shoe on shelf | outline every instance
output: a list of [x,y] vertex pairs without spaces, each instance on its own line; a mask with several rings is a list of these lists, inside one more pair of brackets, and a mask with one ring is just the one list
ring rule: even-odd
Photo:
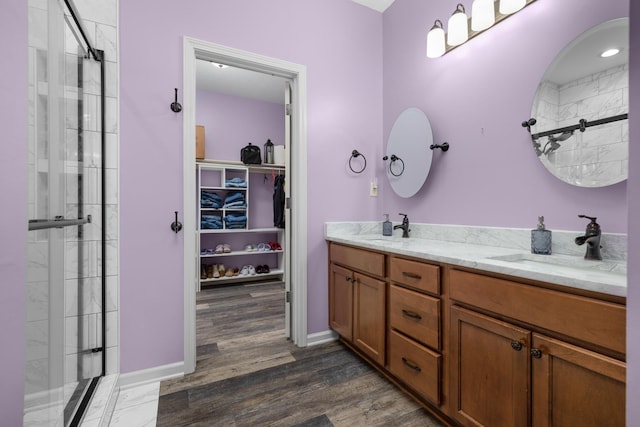
[[244,265],[240,271],[239,275],[242,276],[247,276],[249,273],[248,266]]
[[215,254],[222,254],[224,251],[224,246],[221,244],[220,244],[216,246],[215,250]]
[[263,265],[262,268],[262,272],[265,274],[270,273],[270,269],[268,265]]
[[269,242],[269,247],[270,245],[271,250],[275,251],[279,250],[283,250],[282,249],[281,245],[277,242]]
[[233,276],[238,276],[239,274],[239,268],[235,267],[233,269]]
[[229,253],[231,252],[231,248],[229,244],[227,243],[226,243],[222,245],[223,247],[223,252],[225,253]]
[[234,268],[230,267],[228,268],[227,268],[225,273],[225,277],[233,277],[234,273],[233,275],[233,269]]
[[256,273],[255,267],[252,265],[247,265],[248,275],[255,275]]
[[207,268],[207,278],[214,278],[214,270],[218,270],[215,267],[215,265],[208,265]]
[[251,244],[247,244],[245,247],[245,251],[250,252],[252,252],[256,250],[256,248],[255,246]]
[[257,274],[263,274],[263,266],[261,265],[259,265],[255,267],[255,270]]
[[219,278],[220,276],[219,266],[217,265],[213,265],[212,268],[212,278]]
[[270,245],[266,243],[258,243],[257,246],[257,250],[260,251],[270,251],[271,249]]
[[201,264],[201,271],[200,278],[201,280],[206,279],[207,279],[208,266],[205,264]]

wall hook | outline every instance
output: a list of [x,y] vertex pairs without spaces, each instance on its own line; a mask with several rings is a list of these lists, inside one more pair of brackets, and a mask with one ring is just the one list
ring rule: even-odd
[[179,89],[175,88],[175,100],[172,104],[171,102],[170,108],[173,112],[177,113],[181,111],[182,109],[182,107],[180,103],[178,103],[178,94],[177,96],[178,90]]
[[171,228],[176,234],[180,231],[181,231],[183,226],[181,222],[178,221],[178,211],[175,211],[175,220],[172,224],[171,222]]
[[[349,159],[349,167],[353,173],[362,173],[366,168],[367,163],[366,158],[363,154],[354,149],[351,154],[351,156]],[[361,156],[364,160],[364,164],[360,170],[358,171],[354,170],[351,163],[353,159],[358,157]]]
[[537,121],[535,118],[530,118],[530,119],[521,123],[521,126],[527,128],[527,130],[530,134],[531,130],[531,126],[535,125]]
[[429,148],[432,150],[440,148],[443,152],[449,151],[448,150],[450,146],[448,142],[444,142],[443,144],[432,144]]

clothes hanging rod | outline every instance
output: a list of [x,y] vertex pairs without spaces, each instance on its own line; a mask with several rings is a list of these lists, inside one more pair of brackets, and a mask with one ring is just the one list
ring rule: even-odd
[[539,138],[548,136],[553,135],[559,133],[569,132],[579,130],[583,132],[586,128],[600,125],[617,121],[624,120],[628,118],[628,114],[626,113],[624,114],[618,115],[591,121],[588,121],[584,119],[580,119],[580,121],[578,124],[560,128],[553,130],[536,133],[531,135],[532,140],[536,140]]
[[80,23],[79,15],[72,0],[65,0],[65,3],[84,41],[85,42],[90,53],[96,61],[102,61],[103,59],[102,51],[97,50],[93,47],[81,22]]

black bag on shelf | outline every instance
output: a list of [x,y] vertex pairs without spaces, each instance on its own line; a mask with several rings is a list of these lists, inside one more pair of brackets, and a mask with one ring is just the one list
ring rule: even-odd
[[253,145],[250,143],[241,149],[241,161],[245,164],[261,164],[261,152],[260,147]]

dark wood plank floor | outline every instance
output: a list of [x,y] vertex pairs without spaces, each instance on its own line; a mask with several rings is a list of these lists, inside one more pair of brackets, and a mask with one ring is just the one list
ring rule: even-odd
[[243,285],[204,289],[197,295],[197,366],[195,372],[182,378],[161,382],[157,426],[429,426],[441,426],[441,424],[368,365],[338,342],[298,349],[284,338],[284,312],[283,285],[279,283]]

